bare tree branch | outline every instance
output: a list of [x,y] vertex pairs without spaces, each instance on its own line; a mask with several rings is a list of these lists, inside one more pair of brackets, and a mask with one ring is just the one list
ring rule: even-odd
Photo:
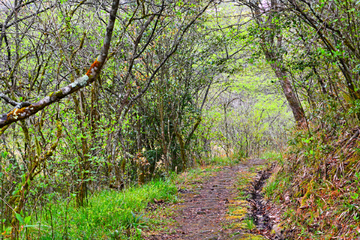
[[13,100],[7,96],[3,93],[0,92],[0,98],[1,98],[7,103],[17,108],[21,108],[24,107],[32,105],[28,102],[24,102],[20,103]]

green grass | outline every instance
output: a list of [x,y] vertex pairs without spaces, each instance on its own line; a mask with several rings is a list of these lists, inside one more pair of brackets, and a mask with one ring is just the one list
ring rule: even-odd
[[235,158],[214,156],[214,157],[209,158],[205,160],[205,164],[209,165],[220,166],[230,166],[238,164],[241,161],[237,158]]
[[[176,186],[170,181],[154,181],[140,187],[134,187],[121,192],[108,190],[99,193],[89,198],[87,206],[76,209],[72,200],[68,206],[64,203],[53,204],[41,217],[41,226],[45,226],[41,232],[39,239],[141,239],[141,230],[147,227],[147,219],[142,216],[149,202],[153,202],[154,199],[167,201],[168,202],[173,202],[177,200],[176,194],[177,190]],[[34,236],[38,237],[37,230]]]
[[250,231],[255,229],[256,227],[256,226],[252,217],[247,217],[244,221],[246,229],[250,230]]
[[280,182],[281,181],[277,179],[271,182],[268,182],[264,187],[265,194],[268,198],[269,197],[273,196],[275,192],[278,188]]
[[282,165],[284,164],[284,160],[282,154],[282,152],[280,151],[267,151],[263,153],[262,153],[260,157],[262,159],[267,159],[271,161],[276,161]]

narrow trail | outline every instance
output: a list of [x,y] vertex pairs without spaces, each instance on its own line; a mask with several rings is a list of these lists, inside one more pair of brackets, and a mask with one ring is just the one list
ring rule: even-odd
[[[175,223],[170,229],[169,233],[159,234],[147,237],[148,240],[182,239],[195,240],[206,239],[213,240],[246,239],[267,239],[257,235],[251,234],[244,223],[244,219],[252,215],[251,211],[251,201],[257,201],[252,196],[249,201],[239,198],[239,177],[243,176],[247,174],[252,177],[249,183],[255,180],[256,173],[250,173],[250,169],[254,170],[258,166],[264,165],[264,159],[252,159],[245,163],[230,167],[224,167],[204,182],[192,183],[197,185],[196,189],[192,191],[184,189],[179,190],[183,202],[176,204],[172,207],[176,213],[174,217]],[[265,226],[263,220],[258,222]],[[251,188],[247,192],[251,195]],[[256,185],[256,191],[260,190]],[[256,195],[257,199],[260,196]]]

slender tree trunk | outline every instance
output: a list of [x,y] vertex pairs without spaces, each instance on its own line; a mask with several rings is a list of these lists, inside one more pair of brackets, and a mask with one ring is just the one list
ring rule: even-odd
[[292,111],[296,122],[298,127],[302,127],[306,125],[307,121],[306,120],[304,111],[293,89],[283,64],[283,60],[282,53],[278,50],[282,48],[282,36],[281,32],[273,21],[276,13],[278,10],[279,4],[282,4],[277,0],[271,0],[271,9],[272,9],[269,13],[268,17],[265,21],[261,19],[262,14],[258,7],[254,9],[255,15],[258,25],[264,32],[263,38],[260,39],[260,45],[267,60],[270,64],[276,76],[279,80],[283,91],[290,107]]
[[185,170],[187,166],[187,161],[185,151],[185,145],[183,139],[183,138],[180,133],[176,130],[176,136],[177,136],[180,148],[180,151],[182,163],[182,171],[186,171]]
[[160,120],[161,132],[161,136],[162,142],[161,142],[164,159],[164,163],[166,171],[167,170],[169,170],[168,154],[166,139],[165,135],[165,131],[164,114],[164,108],[163,101],[161,98],[159,101],[159,108]]
[[286,72],[282,69],[281,68],[278,63],[273,61],[272,59],[268,59],[268,56],[267,59],[270,62],[275,62],[270,65],[272,68],[280,82],[283,91],[285,96],[294,116],[296,122],[299,127],[303,126],[306,124],[306,120],[305,116],[304,111],[293,89],[290,81]]

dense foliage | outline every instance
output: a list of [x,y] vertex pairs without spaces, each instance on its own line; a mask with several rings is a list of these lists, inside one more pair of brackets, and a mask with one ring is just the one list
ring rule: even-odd
[[[314,193],[316,184],[337,186],[338,179],[347,176],[356,181],[359,166],[355,153],[357,144],[346,144],[344,149],[351,146],[351,150],[337,151],[335,143],[351,132],[349,143],[358,138],[360,57],[359,35],[360,1],[308,0],[271,0],[255,1],[239,0],[227,3],[212,1],[154,1],[32,0],[0,1],[0,58],[0,139],[1,143],[0,154],[0,218],[3,235],[14,239],[24,235],[25,224],[41,224],[46,207],[57,201],[72,203],[74,207],[86,206],[89,195],[113,189],[117,191],[158,178],[165,178],[173,171],[182,171],[199,163],[203,164],[212,156],[224,155],[233,161],[250,156],[257,156],[265,149],[277,150],[286,145],[290,128],[296,123],[296,132],[290,142],[289,161],[282,166],[285,175],[279,174],[277,184],[293,177],[308,174],[300,184],[307,190],[283,192],[303,199],[292,207],[303,207],[307,199],[322,199]],[[349,191],[355,191],[348,212],[340,215],[351,223],[354,230],[358,224],[359,193],[349,182]],[[309,226],[319,232],[329,231],[327,228],[299,223],[304,229]],[[332,236],[354,236],[338,229],[331,232]],[[322,236],[320,232],[306,237]]]

